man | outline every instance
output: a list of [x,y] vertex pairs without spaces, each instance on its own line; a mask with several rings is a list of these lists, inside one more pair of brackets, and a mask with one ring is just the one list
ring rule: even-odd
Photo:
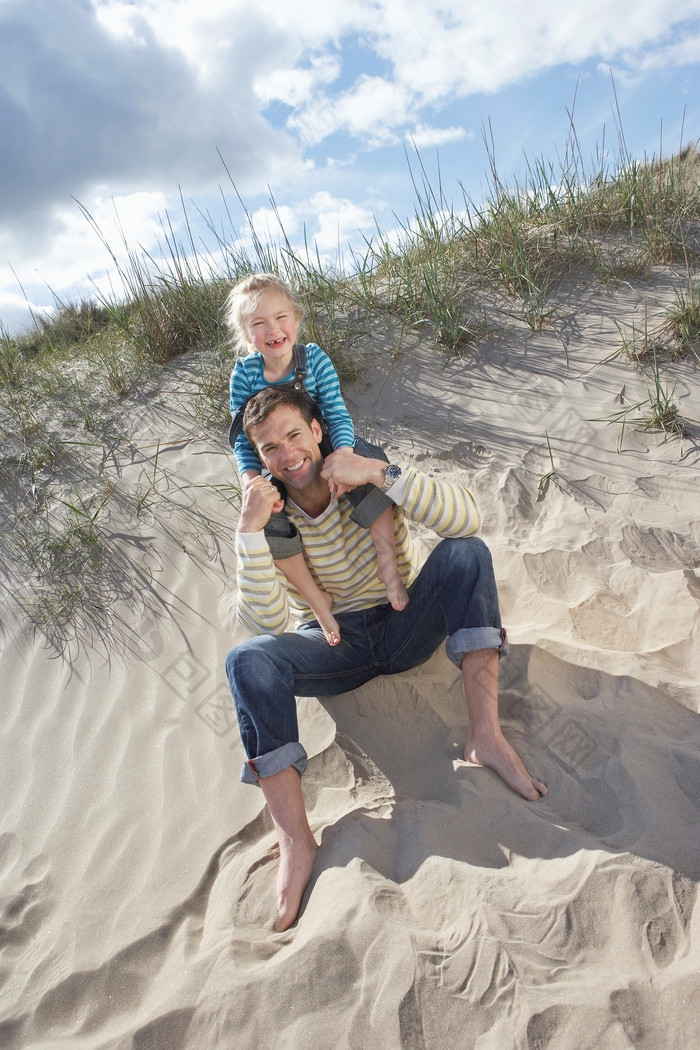
[[[235,648],[227,657],[227,674],[236,705],[241,736],[248,756],[241,779],[261,786],[279,839],[280,865],[277,879],[278,913],[275,930],[286,930],[295,920],[311,874],[317,847],[307,821],[300,781],[307,757],[298,737],[295,696],[327,696],[354,689],[376,676],[401,672],[425,662],[445,639],[447,655],[462,670],[469,720],[464,760],[494,769],[513,790],[532,802],[547,794],[546,786],[533,778],[502,734],[498,718],[498,655],[506,649],[490,555],[482,541],[473,537],[481,521],[472,493],[454,483],[435,480],[406,463],[388,465],[342,448],[324,460],[318,447],[323,436],[303,391],[273,386],[256,395],[245,409],[244,430],[267,470],[287,488],[286,512],[301,533],[306,558],[322,589],[334,596],[333,610],[340,627],[340,644],[331,647],[303,603],[276,572],[263,531],[272,512],[282,509],[278,489],[262,475],[245,489],[237,531],[239,620],[258,636]],[[393,610],[376,575],[376,555],[369,533],[350,519],[351,505],[335,496],[366,482],[383,489],[395,503],[395,540],[398,565],[411,599],[405,610]],[[428,526],[443,538],[422,567],[408,532],[407,517]],[[307,617],[298,631],[283,633],[291,613]]]

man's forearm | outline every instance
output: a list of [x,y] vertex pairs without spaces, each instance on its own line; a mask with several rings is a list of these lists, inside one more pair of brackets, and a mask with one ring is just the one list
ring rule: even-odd
[[402,476],[389,491],[390,496],[410,519],[426,526],[442,537],[465,537],[475,533],[481,528],[481,514],[473,494],[463,486],[451,481],[433,478],[407,463],[400,461]]
[[[481,527],[481,516],[474,496],[469,490],[455,483],[436,479],[401,460],[402,477],[387,490],[390,497],[404,510],[408,517],[429,527],[443,537],[472,535]],[[371,483],[382,489],[388,464],[383,461],[359,456],[348,449],[339,449],[325,460],[322,474],[339,493],[360,485]]]
[[236,537],[238,597],[237,608],[238,619],[246,628],[257,634],[278,634],[284,632],[289,616],[289,609],[286,593],[280,583],[264,533],[248,533],[238,531]]

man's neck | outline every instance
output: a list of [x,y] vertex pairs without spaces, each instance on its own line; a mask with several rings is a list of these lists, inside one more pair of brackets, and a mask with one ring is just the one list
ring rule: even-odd
[[289,498],[305,513],[311,518],[316,518],[326,510],[329,505],[331,497],[329,488],[325,479],[319,477],[304,489],[296,489],[288,488]]

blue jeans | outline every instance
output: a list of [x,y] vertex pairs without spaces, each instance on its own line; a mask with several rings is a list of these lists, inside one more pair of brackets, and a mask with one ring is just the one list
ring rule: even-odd
[[447,638],[446,653],[457,667],[467,652],[487,648],[506,651],[505,631],[501,627],[497,593],[490,553],[482,540],[472,537],[442,540],[430,554],[419,575],[408,590],[410,601],[403,611],[395,611],[389,604],[337,615],[342,641],[335,647],[329,646],[316,620],[308,622],[295,632],[256,636],[230,652],[225,665],[236,707],[239,727],[247,758],[240,779],[250,784],[293,765],[302,774],[308,759],[299,739],[295,696],[328,696],[353,690],[375,677],[403,672],[424,663]]

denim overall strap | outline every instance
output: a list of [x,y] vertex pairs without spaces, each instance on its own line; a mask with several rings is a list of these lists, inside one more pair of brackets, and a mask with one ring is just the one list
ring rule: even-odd
[[237,439],[242,430],[244,413],[250,398],[248,398],[240,408],[236,412],[233,418],[229,432],[228,439],[229,445],[234,448]]
[[295,344],[294,349],[295,372],[294,389],[299,390],[305,387],[305,379],[308,373],[306,366],[306,346],[302,344]]

